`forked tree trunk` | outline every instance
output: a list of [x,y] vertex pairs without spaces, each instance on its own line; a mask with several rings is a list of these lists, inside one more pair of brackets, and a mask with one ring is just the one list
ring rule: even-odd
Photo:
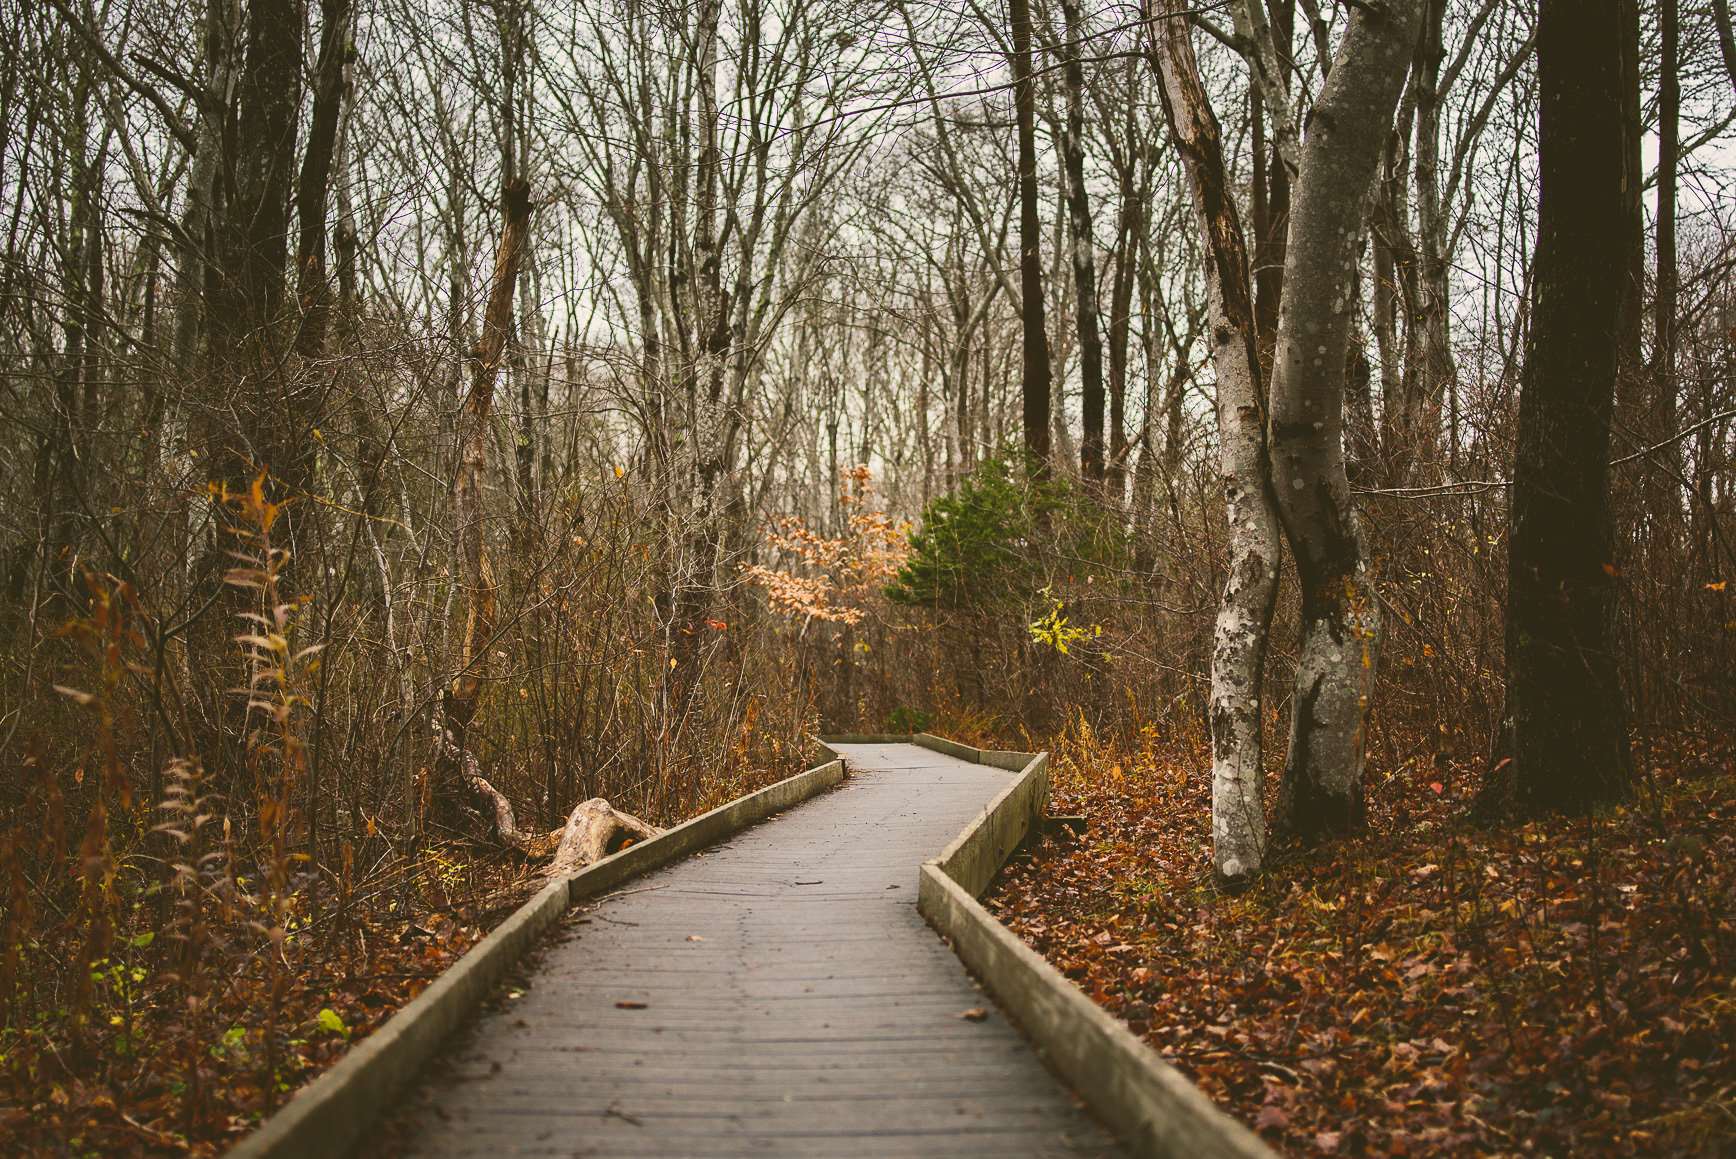
[[1285,276],[1285,300],[1275,355],[1269,434],[1273,486],[1281,519],[1295,555],[1302,592],[1302,628],[1293,694],[1290,740],[1276,820],[1280,830],[1305,839],[1346,831],[1361,824],[1365,720],[1374,684],[1381,624],[1366,542],[1346,478],[1342,441],[1346,354],[1354,305],[1351,295],[1371,188],[1418,31],[1423,0],[1388,0],[1378,12],[1354,11],[1328,78],[1312,111],[1293,199]]
[[1201,81],[1181,0],[1168,0],[1167,12],[1153,24],[1154,52],[1166,117],[1186,166],[1207,261],[1209,323],[1216,376],[1221,475],[1232,558],[1216,621],[1211,679],[1210,720],[1213,740],[1212,821],[1214,864],[1220,878],[1231,882],[1262,869],[1265,847],[1261,710],[1263,670],[1277,589],[1281,544],[1270,490],[1260,358],[1245,242],[1223,156],[1220,129]]

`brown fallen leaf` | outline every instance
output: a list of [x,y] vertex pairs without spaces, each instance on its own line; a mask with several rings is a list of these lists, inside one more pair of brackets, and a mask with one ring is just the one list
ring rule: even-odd
[[974,1022],[984,1021],[989,1014],[985,1007],[973,1007],[953,1016],[959,1019]]
[[644,1009],[648,1008],[647,1002],[632,1000],[620,1000],[614,1003],[617,1008],[626,1009]]

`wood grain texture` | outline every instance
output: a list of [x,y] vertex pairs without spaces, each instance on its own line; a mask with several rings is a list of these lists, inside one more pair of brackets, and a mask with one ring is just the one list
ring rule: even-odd
[[[853,775],[842,787],[620,891],[579,907],[565,920],[572,937],[545,953],[530,985],[482,1020],[410,1096],[423,1110],[406,1146],[414,1156],[687,1156],[1110,1156],[1122,1152],[1063,1089],[915,911],[919,863],[938,852],[1007,785],[1007,773],[906,744],[840,745]],[[979,1006],[989,1008],[982,1022],[958,1017]]]

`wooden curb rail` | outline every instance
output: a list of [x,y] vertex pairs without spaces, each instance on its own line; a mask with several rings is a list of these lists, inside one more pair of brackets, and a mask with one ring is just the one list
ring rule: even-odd
[[931,926],[951,943],[959,958],[983,983],[1077,1094],[1083,1097],[1132,1155],[1180,1159],[1278,1159],[1275,1153],[1241,1123],[1231,1117],[982,907],[976,899],[1042,815],[1049,793],[1048,754],[983,751],[927,734],[830,736],[820,739],[826,753],[836,755],[831,743],[912,743],[969,761],[1017,771],[1018,777],[937,857],[921,865],[918,909]]
[[346,1153],[502,977],[573,904],[714,843],[839,783],[847,776],[842,760],[834,760],[738,799],[601,860],[574,875],[552,881],[411,1001],[228,1152],[229,1159],[297,1159],[307,1156],[337,1157]]

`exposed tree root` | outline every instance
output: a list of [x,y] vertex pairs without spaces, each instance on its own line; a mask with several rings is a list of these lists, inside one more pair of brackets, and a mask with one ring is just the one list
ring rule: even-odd
[[635,840],[641,840],[658,835],[663,831],[634,816],[614,809],[607,800],[599,797],[582,802],[574,808],[561,835],[551,863],[546,872],[550,878],[574,873]]

